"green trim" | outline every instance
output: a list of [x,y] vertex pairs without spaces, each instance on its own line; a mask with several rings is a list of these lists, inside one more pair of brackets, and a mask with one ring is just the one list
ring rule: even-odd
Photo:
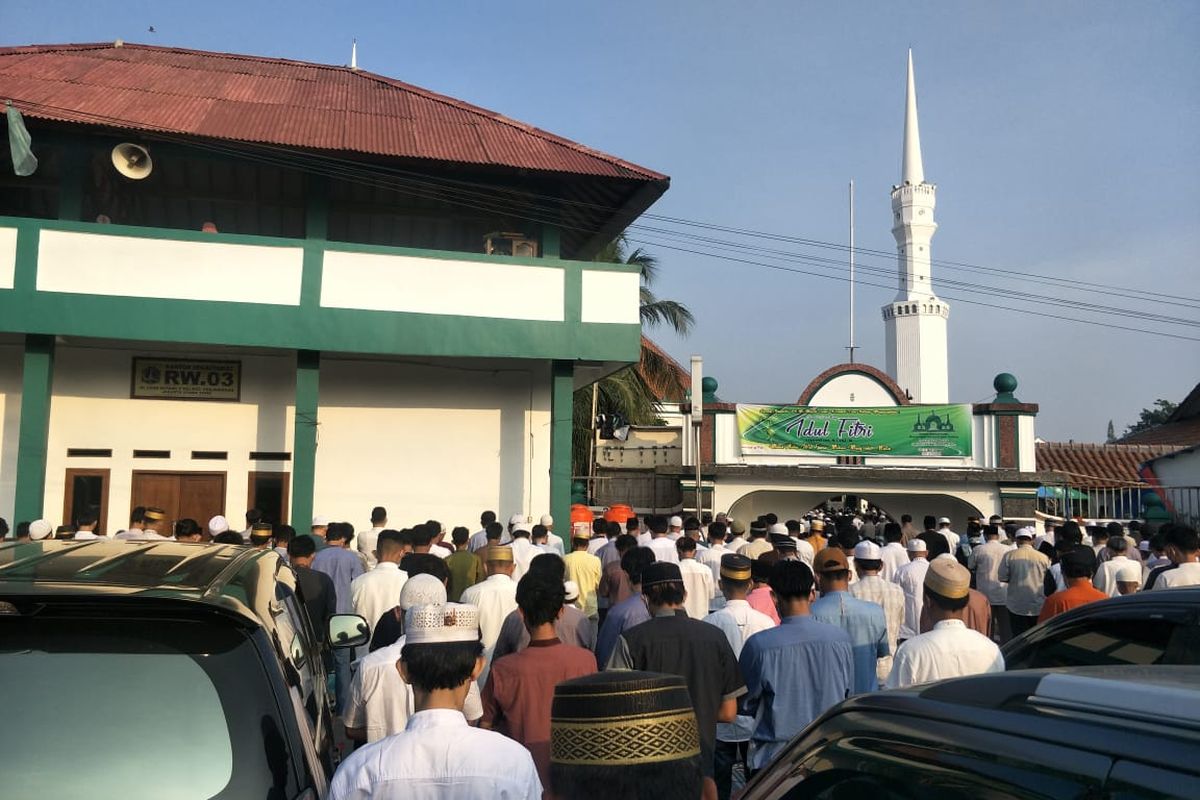
[[[594,265],[583,262],[503,258],[484,255],[362,246],[328,246],[320,239],[296,240],[267,237],[216,234],[0,217],[0,225],[10,224],[19,230],[14,291],[0,291],[0,331],[124,339],[395,355],[489,357],[635,362],[640,355],[640,324],[580,323],[582,271],[596,268],[635,273],[636,265]],[[304,248],[300,306],[141,298],[36,291],[39,230],[43,229],[126,235],[183,241],[236,243]],[[485,262],[521,263],[564,271],[564,321],[535,321],[319,307],[323,252],[346,250]],[[321,210],[313,207],[309,215],[312,233],[319,233]]]
[[14,520],[31,520],[43,517],[49,428],[54,364],[54,338],[50,336],[30,335],[26,337],[23,361],[22,388],[14,511]]
[[79,221],[82,215],[84,181],[87,168],[88,152],[75,142],[62,150],[62,157],[58,203],[58,216],[60,220]]
[[573,421],[574,365],[568,361],[554,361],[551,366],[551,431],[550,454],[550,501],[551,513],[555,520],[557,529],[555,533],[563,540],[569,553],[570,543],[571,465]]
[[301,293],[300,306],[307,311],[314,311],[319,308],[323,273],[324,248],[328,227],[327,179],[319,176],[309,176],[309,189],[306,193],[307,199],[305,231],[306,235],[302,265]]
[[320,356],[318,352],[301,350],[296,355],[294,440],[291,479],[291,524],[301,532],[306,532],[313,515],[316,457],[318,430]]
[[556,259],[560,257],[561,239],[561,234],[560,230],[557,226],[549,225],[543,225],[541,239],[541,251],[540,255],[544,258],[552,258]]

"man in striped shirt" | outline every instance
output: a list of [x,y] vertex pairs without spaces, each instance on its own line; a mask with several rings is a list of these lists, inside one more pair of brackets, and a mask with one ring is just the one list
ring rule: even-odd
[[884,685],[892,665],[892,656],[896,651],[899,632],[904,621],[905,605],[904,591],[899,585],[883,579],[880,574],[882,567],[882,549],[873,542],[864,540],[855,547],[854,563],[859,579],[849,587],[849,592],[854,598],[875,603],[883,608],[890,654],[879,658],[877,662],[877,676],[880,686]]

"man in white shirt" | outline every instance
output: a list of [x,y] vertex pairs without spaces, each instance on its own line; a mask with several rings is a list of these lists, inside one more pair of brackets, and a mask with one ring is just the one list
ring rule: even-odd
[[933,629],[906,641],[898,647],[886,685],[887,689],[903,688],[948,678],[1003,671],[1006,665],[997,645],[985,636],[967,627],[962,618],[970,593],[970,572],[951,558],[939,558],[929,564],[923,583],[924,599],[929,606],[934,624]]
[[[396,665],[402,654],[406,639],[402,636],[395,643],[378,649],[360,660],[351,687],[346,711],[343,717],[347,738],[362,742],[373,742],[403,731],[408,720],[414,712],[413,688],[402,679]],[[443,605],[446,601],[445,585],[433,575],[419,574],[406,582],[399,599],[402,617],[412,608],[425,605]],[[482,718],[482,705],[478,686],[472,681],[463,709],[464,716],[472,722]]]
[[[752,587],[751,574],[752,566],[749,559],[738,554],[724,553],[719,566],[720,591],[725,601],[722,608],[703,618],[704,622],[714,625],[724,633],[735,655],[739,658],[745,641],[758,632],[774,627],[775,623],[769,616],[750,607],[746,597]],[[748,751],[749,740],[755,726],[754,716],[738,715],[732,723],[717,723],[715,754],[715,778],[719,797],[729,797],[731,792],[732,771],[735,764],[741,764],[744,772]]]
[[373,569],[376,564],[375,550],[378,536],[387,526],[388,522],[386,508],[379,506],[372,509],[371,516],[371,528],[358,534],[357,549],[366,560],[368,569]]
[[127,529],[117,532],[114,536],[115,539],[122,540],[141,540],[144,535],[144,516],[146,509],[144,506],[135,506],[131,512],[130,523]]
[[658,515],[653,515],[648,519],[647,523],[651,533],[651,539],[647,546],[654,552],[656,561],[678,563],[678,556],[674,541],[668,537],[668,522],[666,518]]
[[[880,575],[882,564],[882,548],[870,540],[857,543],[854,552],[854,566],[858,573],[858,580],[848,588],[849,594],[858,599],[875,603],[883,608],[888,637],[889,653],[894,655],[905,614],[905,594],[898,584],[883,579]],[[892,667],[893,655],[877,658],[877,676],[880,686],[884,685]]]
[[696,560],[696,542],[689,537],[682,536],[674,542],[686,594],[684,602],[684,608],[689,617],[693,619],[702,620],[708,615],[710,602],[716,592],[711,570]]
[[973,549],[968,566],[975,576],[977,590],[986,596],[991,607],[995,633],[1002,645],[1012,637],[1007,611],[1007,586],[998,577],[1000,563],[1011,548],[1000,542],[1000,528],[993,524],[989,524],[984,529],[984,542]]
[[1153,584],[1147,587],[1154,590],[1160,590],[1186,586],[1200,586],[1200,539],[1194,529],[1180,525],[1174,525],[1164,533],[1165,553],[1175,566],[1166,568],[1159,572]]
[[[730,552],[724,545],[727,529],[725,524],[720,522],[714,522],[709,525],[707,534],[708,542],[708,547],[702,551],[698,551],[696,559],[700,564],[709,568],[713,576],[714,585],[719,585],[720,577],[720,566],[722,557]],[[709,603],[709,612],[715,612],[724,606],[725,600],[722,594],[718,591]]]
[[408,577],[407,573],[399,568],[399,563],[408,550],[398,531],[384,530],[377,536],[374,554],[377,562],[374,568],[354,578],[350,585],[352,603],[354,611],[365,619],[373,635],[375,627],[381,616],[395,607]]
[[109,537],[102,537],[95,533],[95,530],[98,525],[98,515],[93,511],[84,511],[78,517],[76,521],[77,528],[72,538],[77,541],[86,540],[93,540],[101,538],[107,539]]
[[[550,551],[555,553],[561,557],[565,556],[565,549],[563,539],[554,532],[554,519],[552,515],[548,514],[543,514],[540,519],[540,524],[547,530],[547,545]],[[567,535],[570,535],[570,530]]]
[[517,582],[528,571],[530,562],[544,551],[534,545],[531,539],[531,527],[523,521],[516,524],[512,530],[513,539],[511,545],[514,562],[514,568],[512,574],[512,581]]
[[899,642],[916,637],[920,632],[920,620],[922,608],[925,576],[930,564],[927,558],[927,545],[922,539],[913,537],[906,547],[911,560],[897,571],[894,581],[905,593],[905,611],[904,620],[899,632]]
[[881,566],[880,577],[886,581],[894,581],[896,572],[910,560],[908,554],[902,541],[903,535],[902,529],[899,523],[889,522],[884,525],[884,539],[885,543],[881,553]]
[[468,605],[448,604],[441,606],[417,606],[408,612],[406,640],[398,666],[402,678],[412,686],[415,712],[408,718],[404,731],[359,748],[340,765],[330,785],[329,800],[441,800],[448,797],[477,798],[504,797],[513,800],[541,800],[543,789],[530,753],[525,747],[500,733],[469,727],[462,711],[471,685],[485,668],[479,640],[479,610]]
[[[1118,572],[1125,566],[1133,562],[1127,557],[1128,539],[1123,536],[1110,536],[1107,546],[1111,553],[1108,560],[1100,563],[1093,578],[1093,587],[1111,597],[1119,596],[1117,576]],[[1138,564],[1139,570],[1140,575],[1140,564]]]
[[959,534],[951,529],[951,520],[946,517],[940,517],[937,522],[937,532],[945,538],[948,544],[950,554],[957,557],[960,548],[961,538]]
[[512,578],[515,567],[513,547],[507,546],[489,545],[484,556],[488,572],[488,578],[466,589],[461,596],[461,602],[476,606],[479,610],[479,620],[485,665],[483,674],[479,677],[481,685],[486,679],[486,671],[505,618],[517,608],[516,597],[517,582]]
[[673,542],[678,540],[683,534],[683,521],[681,517],[674,515],[668,519],[668,529],[667,536]]
[[747,543],[746,535],[747,531],[747,525],[743,520],[734,519],[727,522],[727,529],[730,535],[726,539],[725,547],[730,552],[737,552],[741,547]]

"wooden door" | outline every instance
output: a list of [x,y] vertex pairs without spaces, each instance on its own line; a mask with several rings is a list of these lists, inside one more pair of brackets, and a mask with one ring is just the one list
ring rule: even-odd
[[[157,506],[165,511],[169,526],[179,519],[192,518],[203,528],[212,516],[224,513],[225,493],[225,473],[145,472],[134,471],[132,485],[131,509],[136,506]],[[167,534],[170,529],[164,529],[162,533]]]
[[67,469],[65,477],[64,508],[62,520],[64,524],[74,525],[82,512],[88,511],[98,514],[98,525],[96,532],[102,535],[106,533],[107,525],[109,479],[110,469]]

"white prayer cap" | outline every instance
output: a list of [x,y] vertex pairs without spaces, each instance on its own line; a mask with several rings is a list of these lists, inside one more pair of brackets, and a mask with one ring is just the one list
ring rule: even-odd
[[860,541],[855,547],[854,552],[854,557],[856,560],[877,561],[882,559],[882,549],[875,543],[868,540]]
[[540,524],[548,528],[553,526],[554,522],[553,516],[549,514],[541,515]]
[[573,602],[578,600],[580,592],[578,584],[574,581],[564,581],[565,601],[568,602]]
[[676,528],[682,528],[683,524],[682,518],[678,516],[671,516],[669,520],[669,527]]
[[526,522],[526,516],[521,513],[516,513],[511,515],[508,523],[510,527]]
[[1150,552],[1151,548],[1150,542],[1148,539],[1144,539],[1139,542],[1139,550],[1142,552]]
[[478,607],[469,604],[447,603],[443,605],[428,605],[418,606],[408,611],[406,618],[406,644],[428,644],[466,642],[478,642],[480,637]]
[[768,535],[782,535],[787,536],[789,533],[785,524],[780,523],[776,523],[768,526]]
[[312,528],[321,527],[327,527],[332,521],[327,517],[321,516],[315,516],[312,521],[311,526]]
[[417,606],[434,605],[445,605],[447,596],[445,585],[437,578],[430,574],[418,574],[407,580],[402,587],[398,600],[400,607],[406,611]]
[[908,542],[907,547],[908,552],[914,553],[927,552],[927,545],[925,541],[919,538],[913,538]]
[[30,523],[29,528],[29,532],[31,540],[40,540],[45,539],[53,533],[53,529],[49,522],[43,519],[38,519]]
[[228,531],[230,527],[226,518],[221,515],[216,515],[210,519],[207,526],[210,534],[215,535]]
[[1142,568],[1140,562],[1132,561],[1123,565],[1117,570],[1116,577],[1117,582],[1135,582],[1140,584],[1142,579]]
[[937,520],[937,524],[942,525],[947,525],[951,524],[951,520],[947,517],[942,516]]
[[1035,530],[1031,527],[1021,527],[1015,532],[1014,537],[1016,539],[1023,538],[1027,538],[1032,540],[1035,536]]

